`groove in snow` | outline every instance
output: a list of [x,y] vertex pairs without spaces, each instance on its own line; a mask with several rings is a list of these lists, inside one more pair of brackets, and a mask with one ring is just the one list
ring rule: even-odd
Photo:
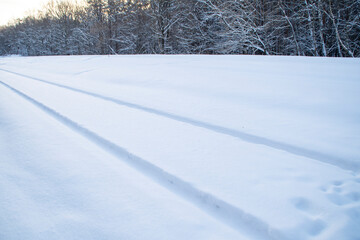
[[219,221],[231,227],[240,232],[244,232],[256,239],[283,240],[288,239],[279,231],[273,228],[267,223],[248,213],[213,195],[196,188],[187,182],[149,162],[104,138],[92,131],[83,127],[70,119],[20,91],[1,81],[0,84],[7,88],[34,105],[67,127],[76,132],[103,149],[131,166],[138,171],[172,192],[183,198],[199,208]]
[[91,92],[52,82],[34,77],[11,71],[3,69],[0,70],[6,72],[26,78],[34,80],[69,90],[80,93],[114,103],[120,105],[150,113],[194,126],[203,128],[215,132],[233,137],[250,143],[262,145],[275,149],[287,152],[295,155],[312,159],[318,161],[336,166],[343,169],[358,172],[360,171],[360,163],[355,162],[335,156],[313,150],[300,147],[255,135],[244,132],[205,122],[200,121],[186,117],[151,108],[144,106],[101,95],[96,93]]

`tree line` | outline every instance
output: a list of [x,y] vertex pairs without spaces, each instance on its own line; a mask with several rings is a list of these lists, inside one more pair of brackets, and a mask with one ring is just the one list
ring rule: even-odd
[[17,54],[26,56],[43,55],[123,54],[244,54],[352,57],[360,57],[360,0],[196,0],[89,0],[85,2],[61,1],[51,1],[35,14],[16,20],[9,24],[0,28],[0,55]]

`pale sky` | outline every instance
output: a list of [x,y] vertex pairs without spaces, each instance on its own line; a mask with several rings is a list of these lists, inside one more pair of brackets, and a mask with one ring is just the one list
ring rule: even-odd
[[41,8],[42,4],[48,2],[48,0],[0,0],[0,25],[2,25],[7,24],[9,20],[16,18],[20,18],[23,17],[26,12],[30,10],[36,10]]

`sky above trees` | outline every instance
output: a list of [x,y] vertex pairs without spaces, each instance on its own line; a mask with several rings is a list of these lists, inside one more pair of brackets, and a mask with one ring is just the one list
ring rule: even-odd
[[42,4],[43,4],[49,1],[47,0],[0,0],[0,25],[4,25],[8,23],[10,21],[17,18],[22,18],[25,14],[26,16],[29,11],[33,11],[41,8]]

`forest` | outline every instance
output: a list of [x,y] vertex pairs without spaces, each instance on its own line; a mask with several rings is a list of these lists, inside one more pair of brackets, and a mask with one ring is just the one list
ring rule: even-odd
[[85,2],[63,1],[51,1],[36,12],[21,19],[17,19],[0,28],[0,55],[15,55],[30,56],[53,55],[134,54],[238,54],[261,55],[325,56],[334,57],[360,57],[360,0],[193,0],[89,0]]

